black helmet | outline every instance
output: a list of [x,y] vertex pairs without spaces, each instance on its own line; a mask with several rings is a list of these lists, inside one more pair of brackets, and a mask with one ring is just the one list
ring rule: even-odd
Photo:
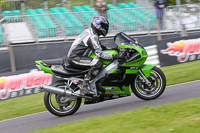
[[109,23],[107,19],[106,18],[102,16],[97,16],[99,17],[94,17],[94,18],[91,23],[91,26],[94,30],[95,28],[95,30],[99,36],[101,35],[106,36],[108,32],[109,27]]

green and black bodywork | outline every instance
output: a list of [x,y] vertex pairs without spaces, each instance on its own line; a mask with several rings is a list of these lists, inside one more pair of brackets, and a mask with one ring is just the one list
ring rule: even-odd
[[[127,96],[131,96],[131,89],[135,95],[140,98],[145,100],[149,100],[154,99],[160,96],[164,91],[166,85],[166,81],[165,77],[163,73],[159,68],[154,65],[150,64],[144,64],[148,56],[146,50],[135,40],[131,37],[122,32],[117,34],[114,38],[115,43],[122,51],[127,53],[124,59],[116,60],[115,61],[101,60],[104,65],[99,75],[95,78],[90,87],[94,90],[97,90],[96,94],[98,95],[98,91],[103,91],[105,96],[105,100],[110,99]],[[46,73],[49,73],[59,77],[63,80],[63,79],[68,80],[73,77],[74,78],[83,79],[84,75],[87,74],[88,70],[82,69],[83,70],[72,68],[61,60],[57,60],[37,61],[35,63],[40,69]],[[116,55],[119,53],[115,50],[104,50],[108,54]],[[95,54],[91,54],[90,57],[93,58],[97,58]]]

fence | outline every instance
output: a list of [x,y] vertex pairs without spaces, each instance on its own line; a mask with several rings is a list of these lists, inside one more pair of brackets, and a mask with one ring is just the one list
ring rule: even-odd
[[[48,12],[43,9],[30,9],[26,11],[28,15],[24,15],[8,16],[4,18],[1,22],[4,30],[4,40],[10,41],[8,43],[12,43],[13,39],[19,40],[21,34],[21,39],[23,40],[25,36],[31,34],[33,41],[33,39],[38,41],[44,39],[50,39],[57,38],[67,39],[71,36],[74,36],[79,34],[88,27],[90,27],[91,21],[94,16],[98,16],[98,12],[94,11],[76,12],[58,13],[54,13],[59,10],[67,10],[67,8],[51,8]],[[110,22],[110,29],[108,33],[113,34],[117,32],[128,32],[145,31],[156,30],[156,18],[154,14],[141,8],[135,9],[120,9],[110,10],[107,12],[108,18]],[[40,14],[34,14],[37,12]],[[52,11],[53,13],[48,13]]]
[[[73,6],[78,6],[89,5],[93,7],[96,5],[96,1],[98,0],[9,0],[5,1],[0,1],[0,10],[1,12],[5,10],[19,10],[32,9],[43,8],[48,9],[54,7],[69,7],[67,8],[72,9]],[[135,2],[135,0],[105,0],[107,4],[112,4],[116,6],[118,3],[122,3]]]
[[[73,12],[65,7],[61,7],[46,9],[42,8],[38,9],[29,9],[25,10],[28,15],[24,15],[20,10],[13,10],[9,12],[10,14],[3,14],[6,16],[1,21],[2,29],[0,25],[0,43],[2,43],[0,47],[5,47],[8,43],[25,42],[42,41],[52,39],[57,40],[64,39],[68,39],[79,34],[86,28],[90,26],[90,22],[93,17],[98,15],[98,12],[89,6],[81,6],[84,8],[89,8],[94,11],[77,11],[73,6]],[[109,34],[114,34],[118,32],[127,32],[132,34],[136,34],[139,32],[146,32],[157,31],[157,19],[154,13],[156,9],[152,8],[120,8],[119,3],[117,9],[108,10],[107,15],[110,23],[110,27]],[[161,30],[166,30],[181,31],[185,25],[186,30],[200,27],[200,4],[193,5],[183,5],[179,7],[175,6],[170,6],[165,9],[164,28]],[[10,15],[11,13],[14,15]]]

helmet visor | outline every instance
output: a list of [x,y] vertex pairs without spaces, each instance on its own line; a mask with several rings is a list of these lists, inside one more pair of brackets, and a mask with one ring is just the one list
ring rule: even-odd
[[103,36],[106,36],[108,32],[109,28],[109,24],[107,23],[102,23],[101,26],[100,30],[101,30]]

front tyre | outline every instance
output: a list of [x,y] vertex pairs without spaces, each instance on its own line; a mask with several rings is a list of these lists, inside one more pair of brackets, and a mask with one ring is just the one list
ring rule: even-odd
[[[57,116],[65,116],[70,115],[76,112],[79,108],[81,104],[81,98],[78,98],[70,97],[59,95],[53,93],[47,92],[45,92],[44,97],[44,102],[46,107],[49,112]],[[53,85],[53,86],[58,87],[62,89],[65,89],[66,86],[65,82],[61,81],[63,82],[58,82]],[[78,88],[73,84],[69,87],[71,88],[66,88],[67,89],[73,92],[76,91],[77,91]]]
[[158,98],[164,91],[166,87],[166,79],[164,74],[158,67],[154,67],[151,71],[150,77],[147,79],[151,82],[151,86],[146,85],[144,81],[142,79],[140,75],[138,75],[135,79],[134,83],[131,84],[131,88],[134,94],[139,98],[145,100],[150,100]]

